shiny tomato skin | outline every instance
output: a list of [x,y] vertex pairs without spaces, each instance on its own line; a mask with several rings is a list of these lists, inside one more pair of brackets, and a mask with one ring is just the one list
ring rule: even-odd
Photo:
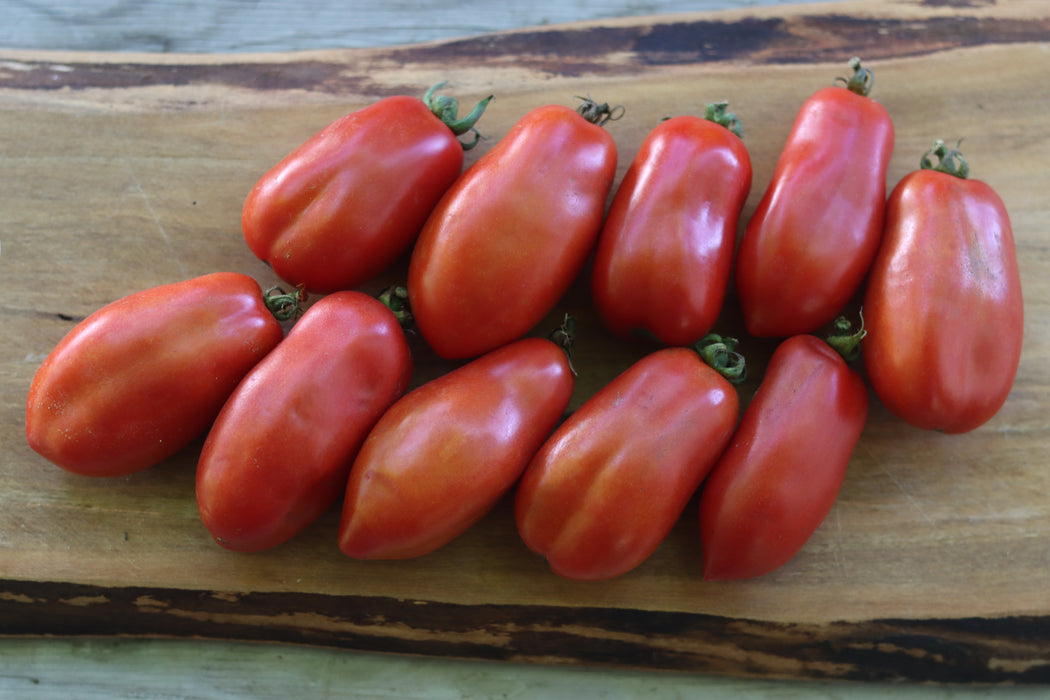
[[528,337],[499,348],[417,388],[395,403],[370,433],[353,466],[347,488],[339,535],[339,547],[348,556],[367,559],[398,559],[424,555],[448,543],[482,518],[511,487],[564,413],[573,392],[574,378],[565,352],[549,340]]
[[889,114],[882,104],[835,85],[818,91],[801,106],[768,187],[747,224],[737,252],[734,277],[748,333],[757,337],[782,337],[812,332],[832,321],[860,288],[881,240],[886,196],[886,176],[894,141],[894,128]]
[[366,436],[379,417],[408,388],[413,364],[402,328],[392,312],[373,297],[354,291],[343,291],[321,298],[298,320],[284,341],[242,381],[221,411],[205,441],[198,465],[196,491],[201,520],[217,542],[230,550],[251,552],[270,548],[291,538],[328,509],[343,492],[351,463]]
[[591,282],[593,302],[604,325],[615,335],[624,339],[642,330],[666,345],[690,345],[710,331],[721,311],[732,266],[740,213],[751,187],[752,169],[748,152],[740,138],[725,127],[703,118],[687,115],[667,119],[650,132],[623,179],[612,202],[596,248]]
[[873,389],[890,411],[914,426],[952,433],[968,432],[987,422],[1006,402],[1020,362],[1024,316],[1022,293],[1012,228],[1003,202],[988,184],[929,170],[919,170],[903,177],[890,196],[884,241],[871,271],[863,306],[868,334],[864,342],[865,367]]
[[249,248],[289,284],[302,285],[309,292],[326,293],[353,288],[381,273],[412,245],[431,209],[462,171],[464,147],[449,128],[417,97],[393,96],[342,117],[302,143],[260,178],[247,197],[242,210],[242,231]]
[[519,484],[514,505],[519,535],[531,550],[545,557],[554,573],[575,580],[601,580],[623,575],[646,560],[669,533],[696,489],[729,440],[738,416],[737,390],[689,348],[663,348],[642,358],[596,393],[559,426],[530,463]]
[[100,308],[75,326],[55,347],[34,375],[27,397],[26,434],[30,447],[53,463],[69,471],[86,476],[120,476],[137,472],[168,458],[204,433],[242,377],[281,341],[284,331],[266,306],[258,282],[240,273],[220,272],[136,292]]
[[448,360],[475,357],[523,336],[549,312],[579,274],[597,238],[616,167],[616,146],[609,133],[566,106],[550,105],[530,110],[510,131],[459,178],[428,219],[412,253],[408,274],[409,301],[422,336],[435,352]]
[[781,567],[799,551],[828,514],[840,490],[853,451],[863,429],[868,411],[868,391],[860,375],[821,339],[808,335],[797,335],[783,341],[773,353],[759,389],[746,409],[727,449],[701,486],[700,523],[704,580],[728,580],[758,577]]

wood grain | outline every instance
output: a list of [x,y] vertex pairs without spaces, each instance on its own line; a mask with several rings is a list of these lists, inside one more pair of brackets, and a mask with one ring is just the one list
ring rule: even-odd
[[[0,363],[0,634],[182,636],[281,641],[445,656],[698,670],[750,676],[1022,682],[1050,681],[1050,471],[1046,467],[1050,215],[1045,202],[1050,180],[1050,97],[1041,77],[1050,48],[1050,9],[1042,2],[1018,0],[996,4],[895,2],[837,4],[571,25],[408,47],[245,56],[160,56],[9,51],[0,53],[0,268],[9,291],[0,305],[5,337]],[[801,100],[843,71],[855,52],[878,73],[874,94],[896,119],[897,141],[889,185],[912,169],[933,140],[962,138],[973,172],[1000,191],[1013,220],[1026,300],[1026,336],[1020,372],[1008,403],[994,420],[971,435],[947,436],[908,428],[875,403],[839,500],[821,529],[790,565],[760,580],[721,584],[700,582],[694,502],[658,553],[636,571],[612,581],[586,585],[558,579],[520,545],[507,501],[460,539],[431,555],[406,562],[355,562],[335,547],[336,509],[286,545],[258,555],[237,555],[214,546],[198,519],[192,491],[197,445],[147,472],[114,480],[85,480],[49,465],[28,450],[23,435],[25,393],[36,366],[79,318],[129,291],[223,269],[246,272],[268,285],[274,276],[246,250],[239,232],[240,205],[255,179],[286,152],[338,115],[390,93],[418,94],[441,78],[466,103],[492,92],[497,96],[479,126],[488,139],[467,160],[485,152],[528,108],[585,94],[626,106],[626,117],[607,126],[621,149],[621,175],[647,131],[665,115],[699,112],[705,102],[726,98],[743,120],[756,178],[744,217],[754,210]],[[567,311],[580,317],[578,404],[649,348],[612,341],[597,325],[582,278],[537,332]],[[753,370],[741,398],[753,392],[772,344],[745,339]],[[449,368],[417,344],[417,384]],[[721,329],[741,334],[735,299],[728,300]],[[365,288],[372,291],[404,275],[401,264]]]

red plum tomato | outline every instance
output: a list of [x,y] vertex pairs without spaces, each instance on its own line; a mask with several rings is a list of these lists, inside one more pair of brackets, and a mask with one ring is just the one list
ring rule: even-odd
[[353,290],[323,296],[297,321],[285,340],[246,376],[223,407],[204,443],[196,476],[196,494],[201,520],[218,544],[236,551],[257,551],[273,547],[293,537],[333,505],[345,489],[350,467],[365,437],[385,410],[408,389],[413,361],[400,321],[389,308],[373,297]]
[[[869,279],[863,304],[868,329],[864,357],[868,378],[879,398],[893,413],[914,426],[952,433],[969,432],[990,420],[1006,402],[1019,367],[1023,337],[1024,312],[1021,285],[1012,227],[1003,201],[987,183],[968,178],[968,167],[959,153],[940,142],[922,160],[923,167],[903,177],[889,197],[885,235]],[[934,153],[944,157],[936,166],[932,159]]]
[[263,175],[248,194],[242,210],[242,233],[249,248],[284,280],[312,292],[325,293],[355,288],[387,269],[412,245],[431,210],[463,170],[463,150],[473,142],[462,143],[456,136],[472,129],[489,99],[482,101],[469,116],[458,118],[455,99],[433,94],[439,83],[423,99],[407,96],[391,96],[340,118],[301,144]]
[[503,346],[417,388],[398,401],[380,420],[366,440],[350,473],[339,534],[339,546],[346,555],[367,559],[415,558],[449,543],[485,515],[516,482],[529,461],[562,416],[573,391],[574,379],[565,350],[543,338],[525,338]]
[[592,396],[559,426],[533,459],[520,480],[515,500],[515,518],[520,535],[527,548],[546,558],[552,572],[576,580],[604,580],[625,574],[648,559],[670,532],[694,492],[727,443],[738,418],[738,399],[735,387],[692,348],[660,348],[635,363]]
[[[132,293],[97,310],[75,326],[50,353],[35,374],[28,393],[26,411],[26,433],[29,445],[51,462],[71,472],[89,476],[122,476],[145,469],[171,456],[205,433],[240,380],[282,340],[284,332],[256,281],[240,273],[220,272]],[[295,307],[297,302],[281,296],[280,306]]]
[[624,339],[636,334],[651,336],[662,344],[684,346],[697,342],[713,327],[721,312],[730,275],[740,213],[751,187],[752,171],[749,155],[739,135],[739,121],[725,111],[726,103],[709,105],[706,118],[687,115],[672,118],[658,124],[645,139],[614,196],[596,249],[591,280],[592,297],[602,323],[615,335]]
[[844,87],[830,86],[815,93],[802,105],[774,170],[770,184],[748,222],[738,249],[735,267],[736,286],[748,332],[755,337],[781,337],[814,332],[833,321],[861,287],[881,240],[885,209],[887,172],[894,141],[894,128],[887,108],[866,96],[871,84],[871,74],[854,59],[855,74]]
[[866,422],[869,395],[862,379],[826,341],[811,335],[797,335],[780,342],[772,356],[758,390],[745,410],[730,443],[700,489],[700,527],[704,580],[742,579],[760,576],[779,568],[795,556],[829,514],[841,488],[852,453]]
[[437,354],[449,360],[475,357],[524,336],[553,308],[582,270],[600,232],[606,201],[615,176],[617,156],[613,137],[599,124],[614,111],[586,101],[579,111],[557,105],[539,106],[522,117],[511,130],[456,181],[427,221],[412,253],[408,274],[409,302],[422,337]]

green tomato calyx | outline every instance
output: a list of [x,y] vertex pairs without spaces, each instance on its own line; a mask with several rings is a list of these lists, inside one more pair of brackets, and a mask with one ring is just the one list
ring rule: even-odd
[[920,167],[924,170],[932,170],[965,179],[969,176],[969,165],[962,155],[959,149],[962,139],[960,139],[954,147],[949,148],[943,140],[937,140],[931,149],[920,158]]
[[277,321],[288,321],[299,317],[302,312],[302,305],[308,296],[304,288],[301,284],[292,292],[287,292],[280,287],[276,286],[270,288],[264,292],[263,299],[267,308]]
[[858,359],[861,353],[861,342],[867,334],[861,309],[857,312],[860,320],[860,327],[854,332],[851,322],[844,316],[840,316],[833,322],[832,331],[824,338],[825,342],[848,362],[852,362]]
[[618,120],[623,116],[625,109],[622,105],[612,107],[607,103],[599,103],[588,97],[576,96],[582,101],[576,110],[585,120],[598,126],[604,126],[607,122]]
[[729,102],[722,101],[706,105],[704,118],[726,128],[739,138],[743,139],[743,133],[742,122],[735,113],[727,112]]
[[734,338],[722,336],[714,333],[710,333],[695,344],[694,348],[706,363],[732,384],[739,384],[746,380],[746,364],[744,356],[736,351],[739,341]]
[[443,81],[430,87],[424,95],[423,101],[433,114],[453,132],[457,137],[471,132],[475,137],[469,141],[461,142],[464,150],[469,150],[478,144],[482,137],[475,127],[476,123],[480,118],[493,97],[491,95],[478,102],[469,114],[463,117],[459,117],[459,104],[457,98],[441,95],[436,95],[436,91],[443,87],[447,83]]
[[853,70],[853,75],[848,78],[842,77],[837,77],[834,82],[838,83],[841,82],[845,88],[858,95],[863,96],[868,96],[874,84],[874,73],[869,69],[862,67],[860,57],[854,57],[850,59],[848,66]]

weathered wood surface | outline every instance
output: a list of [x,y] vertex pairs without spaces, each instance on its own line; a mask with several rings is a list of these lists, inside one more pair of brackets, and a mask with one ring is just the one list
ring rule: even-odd
[[[581,24],[400,48],[240,56],[145,55],[4,51],[0,57],[0,270],[8,290],[0,309],[6,339],[0,357],[0,634],[168,636],[280,641],[443,656],[698,670],[751,676],[1025,682],[1050,680],[1050,476],[1046,458],[1050,269],[1046,193],[1050,187],[1050,96],[1042,77],[1050,50],[1050,6],[1031,0],[993,4],[899,2],[828,5]],[[802,552],[785,568],[754,582],[702,583],[693,503],[663,547],[639,569],[614,581],[586,585],[556,578],[519,543],[506,502],[459,540],[425,558],[402,562],[355,562],[335,548],[336,509],[294,540],[265,554],[238,555],[214,546],[198,519],[192,492],[196,447],[139,475],[101,482],[68,475],[32,454],[23,438],[24,398],[32,372],[73,323],[105,303],[134,290],[222,269],[244,271],[266,284],[276,280],[245,248],[237,227],[242,199],[259,175],[288,150],[340,114],[391,93],[418,93],[442,78],[465,101],[497,94],[480,126],[488,139],[467,160],[484,152],[530,107],[586,94],[627,107],[626,117],[607,126],[621,149],[621,175],[647,131],[663,116],[699,111],[705,102],[727,98],[744,122],[756,180],[744,216],[753,211],[801,100],[839,75],[850,55],[860,54],[878,75],[874,93],[896,119],[897,145],[889,177],[891,187],[935,139],[963,138],[975,176],[996,186],[1012,214],[1026,298],[1026,337],[1020,373],[1008,403],[993,421],[968,436],[946,436],[908,428],[876,403],[834,511]],[[647,349],[613,342],[598,328],[581,283],[549,319],[569,310],[580,318],[576,405]],[[755,379],[741,390],[747,400],[771,344],[747,340]],[[417,346],[417,383],[448,367]],[[729,299],[722,328],[740,333],[734,299]],[[376,289],[404,272],[397,268],[367,288]]]
[[50,0],[46,3],[0,0],[5,21],[0,24],[0,46],[10,48],[63,47],[71,50],[194,53],[282,51],[327,48],[351,48],[399,45],[471,36],[526,27],[553,25],[590,19],[717,10],[760,5],[786,4],[784,0],[646,0],[576,0],[570,3],[544,0],[521,3],[495,2],[491,0],[423,0],[419,2],[347,2],[343,0],[267,0],[258,3],[239,0],[212,0],[204,4],[193,0],[139,0],[129,4],[114,0]]

